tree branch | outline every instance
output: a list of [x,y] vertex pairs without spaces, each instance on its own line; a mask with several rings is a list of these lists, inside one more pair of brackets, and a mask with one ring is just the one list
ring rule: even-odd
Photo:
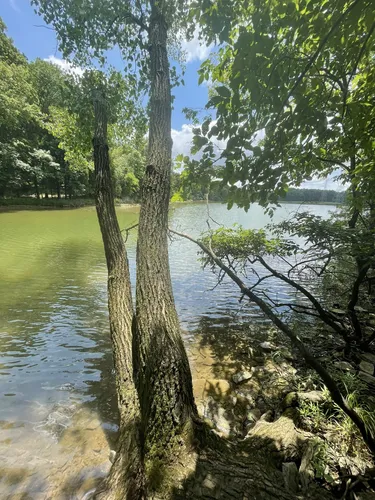
[[338,18],[329,31],[320,43],[316,50],[306,65],[304,69],[297,79],[290,91],[288,93],[281,106],[275,121],[277,121],[283,109],[287,103],[294,92],[300,84],[307,73],[315,62],[319,55],[331,36],[336,31],[339,26],[341,22],[345,17],[361,0],[355,0]]
[[[314,309],[310,307],[291,303],[281,303],[277,302],[270,297],[263,289],[260,293],[261,293],[272,303],[275,308],[286,307],[290,308],[292,311],[298,314],[302,314],[312,316],[316,318],[320,318],[320,316],[309,311],[313,311]],[[300,308],[304,310],[299,310],[296,308]],[[254,288],[253,286],[250,290]]]
[[318,300],[304,287],[299,283],[273,269],[262,257],[258,256],[259,262],[270,272],[276,277],[285,282],[291,286],[299,291],[308,298],[313,305],[317,311],[320,317],[326,324],[332,328],[338,333],[343,336],[345,340],[348,340],[348,337],[345,331],[338,325],[336,323],[330,313],[323,308]]
[[362,332],[361,325],[358,319],[357,314],[355,310],[355,307],[357,304],[359,296],[359,292],[361,284],[363,283],[371,266],[370,264],[365,264],[358,272],[358,274],[352,288],[351,295],[347,308],[353,325],[356,336],[360,339],[362,338]]
[[125,243],[128,239],[129,233],[130,231],[138,226],[138,223],[135,224],[127,228],[122,229],[121,232],[122,234],[122,232],[126,232]]
[[342,92],[344,92],[344,88],[343,84],[339,78],[335,75],[325,68],[320,68],[319,72],[320,71],[321,71],[325,73],[329,79],[337,84]]
[[348,166],[344,163],[340,161],[333,158],[325,158],[315,155],[315,158],[320,161],[329,163],[334,165],[338,165],[347,170]]
[[237,275],[218,258],[214,252],[201,242],[196,240],[189,235],[169,229],[171,233],[189,240],[199,246],[204,253],[221,269],[226,273],[239,288],[242,294],[246,296],[257,305],[263,312],[291,341],[293,345],[297,348],[304,358],[307,364],[313,368],[320,376],[328,389],[333,400],[349,417],[355,424],[358,428],[365,442],[373,454],[375,454],[375,440],[371,433],[358,413],[350,407],[340,391],[335,381],[319,361],[313,356],[293,330],[277,316],[267,304],[266,302],[248,288]]
[[138,25],[141,29],[147,32],[149,31],[149,27],[144,22],[142,18],[143,17],[139,18],[137,17],[132,14],[129,14],[129,17],[133,23]]
[[349,85],[356,72],[361,59],[365,51],[368,42],[374,32],[375,28],[375,21],[374,21],[370,28],[370,29],[359,52],[358,56],[353,67],[353,69],[350,75],[349,76],[348,83],[348,87]]
[[[300,266],[313,262],[315,262],[319,260],[330,259],[331,255],[329,254],[325,254],[325,255],[313,257],[309,259],[307,259],[300,261],[293,265],[291,267],[288,271],[288,276],[297,268]],[[313,268],[309,268],[311,269],[318,274]]]

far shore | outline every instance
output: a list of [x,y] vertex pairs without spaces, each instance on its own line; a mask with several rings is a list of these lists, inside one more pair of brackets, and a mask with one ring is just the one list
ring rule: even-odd
[[[59,199],[55,198],[36,200],[38,199],[23,198],[18,199],[0,199],[0,212],[28,210],[60,210],[84,208],[95,208],[95,201],[90,199]],[[327,205],[336,206],[340,204],[334,202],[314,201],[284,201],[286,200],[278,202],[281,204],[317,205]],[[115,203],[117,207],[124,209],[139,208],[141,204],[137,203],[123,203],[119,201]],[[171,202],[171,205],[176,205],[196,203],[206,203],[206,200],[185,200],[187,201]],[[219,201],[210,201],[210,203],[224,203]]]

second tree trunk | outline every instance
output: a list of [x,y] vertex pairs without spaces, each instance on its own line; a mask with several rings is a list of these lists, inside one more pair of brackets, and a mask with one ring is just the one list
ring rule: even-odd
[[143,442],[146,464],[148,468],[169,460],[186,441],[186,434],[190,426],[192,416],[195,412],[190,368],[182,339],[172,291],[168,254],[168,211],[169,205],[172,145],[171,132],[171,100],[169,70],[167,51],[167,28],[164,16],[153,2],[149,33],[151,85],[148,161],[142,184],[137,254],[136,315],[136,352],[135,369],[141,410]]

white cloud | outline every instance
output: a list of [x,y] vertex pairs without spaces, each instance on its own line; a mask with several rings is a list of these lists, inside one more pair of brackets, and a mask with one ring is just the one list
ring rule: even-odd
[[203,81],[201,85],[205,86],[205,87],[209,88],[213,86],[213,82],[211,78],[211,77],[207,80],[203,80]]
[[[188,124],[183,124],[180,130],[172,129],[171,133],[172,137],[173,143],[172,157],[174,158],[180,154],[191,156],[190,151],[192,145],[193,135],[194,137],[193,131],[194,125]],[[226,141],[219,140],[215,140],[214,143],[217,154],[225,147]],[[199,153],[193,157],[197,159],[201,158],[201,153]],[[212,121],[209,127],[212,127],[217,121]]]
[[[192,145],[193,135],[194,137],[193,130],[194,126],[190,124],[183,124],[180,130],[172,129],[171,133],[173,142],[172,156],[174,159],[177,155],[182,154],[186,156],[192,156],[190,152]],[[330,190],[343,191],[348,187],[337,180],[337,177],[340,173],[339,169],[324,178],[313,177],[311,180],[303,182],[300,187],[302,188]],[[220,141],[216,140],[215,144],[217,148],[217,153],[219,153],[221,149],[225,148],[226,141]],[[260,130],[257,134],[254,140],[255,145],[264,137],[264,130]],[[199,153],[193,157],[197,159],[201,158],[201,153]],[[216,121],[212,121],[210,127],[214,125]]]
[[66,60],[58,58],[52,55],[45,59],[44,60],[53,64],[57,66],[65,72],[68,73],[81,77],[84,73],[84,69],[80,67],[74,65],[70,62]]
[[192,143],[193,134],[192,130],[193,126],[187,124],[183,124],[181,130],[172,129],[171,132],[173,143],[172,156],[175,157],[179,154],[190,155],[190,151]]
[[199,30],[197,27],[194,32],[192,40],[183,40],[181,46],[186,55],[186,62],[188,63],[197,60],[202,61],[207,58],[213,47],[213,43],[208,46],[201,40],[199,38]]
[[338,171],[329,174],[326,178],[319,178],[313,177],[312,180],[306,181],[302,183],[300,187],[307,189],[316,189],[329,190],[342,191],[348,189],[345,185],[337,179]]
[[16,0],[9,0],[9,3],[11,7],[15,12],[20,13],[21,11],[16,2]]

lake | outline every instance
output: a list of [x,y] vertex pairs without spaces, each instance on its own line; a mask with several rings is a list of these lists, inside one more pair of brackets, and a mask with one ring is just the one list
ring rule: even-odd
[[[109,469],[108,452],[115,442],[117,417],[106,300],[106,268],[101,238],[94,207],[72,210],[0,212],[0,498],[80,498],[80,484],[88,485]],[[197,259],[197,248],[187,240],[177,240],[170,243],[170,264],[176,304],[188,349],[198,335],[212,335],[225,346],[226,332],[232,329],[246,330],[246,325],[265,325],[265,320],[257,308],[250,304],[239,303],[239,293],[229,281],[214,289],[217,278],[208,270],[203,271]],[[171,209],[170,224],[172,228],[196,236],[207,229],[207,213],[205,203],[175,204]],[[247,228],[263,228],[270,220],[259,206],[253,205],[248,213],[235,208],[229,211],[222,204],[210,204],[210,217],[223,225],[241,224]],[[121,229],[137,223],[138,207],[117,209]],[[127,242],[133,285],[135,278],[136,231],[132,231]],[[298,209],[300,205],[286,204],[276,211],[274,220],[279,221]],[[334,207],[322,205],[302,207],[325,217]],[[272,293],[279,298],[284,298],[289,292],[279,284]]]

